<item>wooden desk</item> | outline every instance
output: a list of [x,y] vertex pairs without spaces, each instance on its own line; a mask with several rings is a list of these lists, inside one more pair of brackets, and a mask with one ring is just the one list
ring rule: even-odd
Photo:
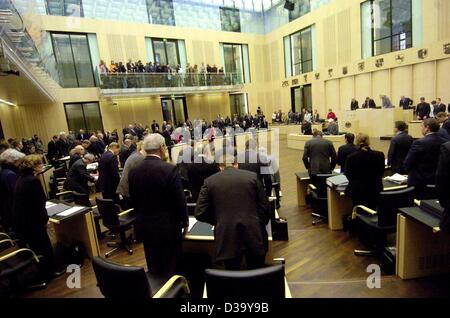
[[[314,137],[310,135],[290,134],[288,136],[288,148],[291,149],[300,150],[304,150],[305,145],[307,141],[311,140]],[[336,150],[341,146],[345,144],[346,143],[345,139],[345,135],[324,135],[323,138],[331,141],[333,144]]]
[[301,125],[294,124],[288,125],[275,125],[271,124],[270,127],[270,129],[278,129],[280,135],[288,135],[292,133],[299,134],[301,133]]
[[[343,219],[344,215],[350,215],[352,212],[353,206],[351,198],[345,195],[345,191],[337,191],[333,189],[328,186],[327,189],[328,220],[328,225],[331,230],[343,230]],[[407,185],[400,185],[384,180],[383,181],[383,191],[394,191],[404,189],[408,187]]]
[[408,124],[408,132],[412,137],[416,139],[423,138],[422,130],[423,122],[421,121],[410,121]]
[[[172,162],[176,164],[178,159],[179,153],[184,149],[188,147],[188,144],[186,143],[181,143],[173,146],[171,151],[172,157]],[[167,155],[168,157],[168,152]]]
[[[209,224],[201,222],[197,222],[189,232],[186,236],[183,241],[183,251],[205,254],[203,253],[208,253],[213,261],[215,257],[215,251],[214,234],[213,227]],[[270,220],[266,227],[269,242],[268,246],[268,250],[266,254],[266,264],[273,264],[273,244],[271,228],[271,223]]]
[[300,206],[306,206],[306,201],[305,196],[306,198],[308,185],[310,182],[310,178],[308,172],[297,172],[299,173],[295,173],[295,174],[297,181],[297,205]]
[[45,193],[48,199],[50,198],[49,194],[51,190],[50,187],[50,177],[53,176],[54,168],[53,166],[46,166],[42,172],[38,175]]
[[[83,243],[90,258],[100,255],[100,249],[97,237],[92,209],[90,208],[84,208],[67,217],[61,217],[57,215],[49,217],[49,220],[53,225],[55,232],[57,241],[67,245],[77,241]],[[57,204],[61,204],[61,202],[55,201],[50,201]],[[62,204],[69,206],[66,202]]]
[[448,273],[450,273],[450,233],[435,232],[439,225],[439,219],[417,207],[412,208],[402,208],[397,216],[397,238],[396,247],[397,251],[396,260],[396,274],[403,279],[410,279]]

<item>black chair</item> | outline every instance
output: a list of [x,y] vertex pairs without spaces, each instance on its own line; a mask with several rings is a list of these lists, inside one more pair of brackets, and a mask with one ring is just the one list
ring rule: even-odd
[[234,271],[210,269],[205,269],[206,280],[204,298],[222,299],[227,298],[252,297],[262,297],[270,299],[278,299],[290,297],[290,293],[285,280],[284,265],[274,265],[259,269],[238,271]]
[[156,277],[150,273],[146,273],[143,267],[127,266],[113,263],[99,257],[94,257],[92,261],[93,267],[99,288],[105,298],[121,299],[126,298],[181,298],[190,294],[189,286],[186,279],[182,276],[174,276],[167,281],[165,279]]
[[59,168],[58,168],[53,171],[53,175],[50,179],[49,185],[50,187],[50,192],[49,194],[51,199],[58,199],[69,203],[74,202],[74,197],[73,199],[72,191],[65,191],[64,186],[64,184],[66,180],[66,175],[67,171],[65,167],[61,167]]
[[132,209],[122,212],[120,212],[120,207],[115,204],[113,200],[96,198],[97,207],[100,214],[103,220],[103,225],[109,229],[112,234],[120,234],[120,242],[108,242],[107,246],[115,248],[105,254],[105,257],[108,257],[114,252],[120,248],[124,249],[130,254],[134,253],[130,246],[132,243],[132,236],[126,237],[126,231],[130,230],[133,226],[136,218],[130,215],[129,214],[134,210]]
[[89,194],[81,193],[79,193],[75,191],[72,192],[75,204],[82,206],[88,207],[92,208],[97,235],[99,239],[103,237],[100,224],[100,221],[102,218],[101,214],[100,214],[96,205],[93,205],[89,197]]
[[316,225],[322,223],[327,223],[328,217],[327,189],[327,185],[326,182],[327,178],[332,177],[332,174],[320,174],[311,176],[311,184],[308,186],[310,190],[311,198],[311,206],[313,210],[312,214],[313,218],[312,225]]
[[425,185],[427,186],[423,189],[423,193],[418,197],[416,197],[416,199],[423,200],[430,200],[437,199],[438,197],[438,192],[436,188],[436,185]]
[[353,207],[352,219],[356,219],[358,231],[360,238],[363,243],[371,248],[370,250],[355,250],[354,254],[358,256],[373,255],[379,255],[382,250],[387,244],[387,235],[396,232],[397,215],[399,208],[406,207],[410,207],[414,206],[414,187],[410,187],[402,190],[382,192],[379,194],[376,211],[361,205]]

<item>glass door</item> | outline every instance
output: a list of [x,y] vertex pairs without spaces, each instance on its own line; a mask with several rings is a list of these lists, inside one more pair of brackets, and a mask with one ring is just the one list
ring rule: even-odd
[[87,103],[70,103],[64,104],[65,112],[69,130],[77,132],[81,129],[83,129],[90,133],[94,132],[98,130],[103,131],[103,125],[99,105],[97,102],[89,102]]
[[292,111],[296,113],[301,112],[302,109],[305,108],[309,109],[311,112],[312,108],[312,86],[310,85],[303,85],[305,86],[292,87],[291,90],[291,107]]
[[174,68],[180,64],[180,60],[177,40],[157,39],[152,39],[154,59],[155,63],[159,63],[161,65],[168,65],[173,68]]
[[173,98],[161,98],[161,102],[163,117],[164,121],[169,122],[175,127],[184,123],[188,117],[186,101],[185,97],[175,97]]
[[230,94],[230,112],[232,116],[237,115],[244,115],[249,112],[248,111],[247,94],[243,93],[245,94]]

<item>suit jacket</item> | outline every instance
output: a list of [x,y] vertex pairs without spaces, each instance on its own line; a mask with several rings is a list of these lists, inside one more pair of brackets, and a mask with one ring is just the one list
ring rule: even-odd
[[48,143],[47,154],[47,159],[50,161],[56,160],[58,156],[58,150],[57,143],[52,140]]
[[253,172],[257,174],[258,178],[263,184],[267,194],[269,195],[272,189],[272,180],[270,172],[270,161],[266,154],[259,153],[254,150],[247,150],[243,153],[238,153],[237,158],[239,165],[239,169]]
[[138,224],[138,228],[142,231],[141,235],[143,239],[154,243],[159,241],[163,245],[165,240],[172,241],[177,241],[182,239],[182,228],[188,225],[188,215],[187,211],[186,200],[179,175],[176,166],[169,164],[154,156],[148,156],[138,166],[130,170],[128,177],[130,198],[136,214]]
[[270,219],[270,206],[262,185],[259,181],[255,173],[232,168],[228,168],[206,179],[199,195],[195,212],[196,218],[200,221],[214,225],[215,247],[216,260],[232,259],[241,256],[245,253],[255,256],[264,256],[268,248],[268,236],[265,227]]
[[156,131],[156,129],[157,127],[159,131],[159,127],[160,127],[158,123],[154,123],[154,125],[152,122],[151,127],[153,133],[157,132]]
[[413,142],[413,138],[409,134],[405,132],[401,132],[395,136],[391,141],[390,146],[388,153],[388,165],[391,166],[393,173],[406,174],[406,171],[404,167],[404,162]]
[[337,160],[336,153],[335,149],[331,141],[323,138],[318,137],[306,142],[303,157],[303,161],[306,168],[307,168],[310,175],[323,174],[328,174],[332,172],[336,165]]
[[333,122],[328,125],[327,132],[331,135],[338,135],[339,133],[339,128],[337,122]]
[[382,179],[385,167],[385,158],[383,153],[378,151],[360,149],[347,157],[346,170],[345,174],[348,179],[349,183],[346,189],[346,194],[351,197],[354,205],[363,204],[371,208],[375,207],[379,193],[383,190]]
[[98,167],[99,177],[97,185],[100,191],[104,193],[115,194],[118,185],[120,181],[119,171],[118,164],[117,156],[115,156],[112,152],[108,151],[101,156]]
[[18,176],[18,170],[16,166],[3,163],[0,172],[0,222],[6,229],[10,229],[12,225],[12,215],[14,192],[15,187]]
[[442,103],[440,104],[436,104],[434,108],[433,112],[435,116],[439,113],[442,112],[446,112],[446,105]]
[[187,179],[188,187],[192,194],[193,201],[196,202],[200,192],[200,190],[204,183],[204,180],[211,176],[220,171],[219,165],[216,163],[211,163],[205,162],[204,158],[197,155],[194,158],[193,163],[189,163],[184,166],[187,172]]
[[120,163],[121,167],[124,167],[128,158],[133,152],[133,150],[124,146],[122,146],[120,150],[119,159],[120,159]]
[[373,99],[369,99],[369,100],[364,102],[363,107],[364,108],[376,108],[376,105],[374,100]]
[[81,158],[72,165],[68,172],[65,186],[67,190],[74,191],[80,193],[89,194],[89,190],[88,181],[92,182],[96,181],[88,172],[85,164]]
[[68,163],[69,170],[73,165],[74,163],[80,159],[81,159],[81,156],[77,153],[71,156],[70,155],[69,165]]
[[129,197],[129,179],[128,181],[129,173],[130,171],[144,161],[145,157],[140,153],[138,152],[134,152],[134,153],[130,155],[126,161],[118,187],[116,192],[119,194],[123,195],[125,197]]
[[80,141],[84,140],[88,140],[90,137],[90,135],[86,133],[82,134],[78,134],[77,136],[77,140],[82,140]]
[[59,139],[56,141],[56,145],[58,156],[58,158],[64,157],[69,155],[69,151],[70,145],[68,141],[67,140]]
[[430,116],[431,108],[430,104],[425,102],[423,103],[419,103],[416,108],[416,114],[420,119],[424,119],[424,117],[428,117],[427,118]]
[[441,230],[448,232],[450,231],[450,142],[441,145],[440,153],[440,157],[436,174],[436,185],[438,193],[438,196],[441,206],[445,208],[445,210],[441,220],[440,225]]
[[356,101],[352,101],[350,107],[351,105],[351,110],[355,110],[359,108],[359,104],[358,101],[354,100]]
[[312,126],[310,122],[303,122],[301,126],[301,131],[303,135],[312,135],[313,131],[312,133]]
[[36,233],[40,233],[47,230],[45,227],[48,221],[47,211],[45,207],[46,201],[46,197],[40,181],[30,171],[20,175],[16,183],[13,207],[13,229],[24,236],[29,237]]
[[345,173],[346,169],[346,165],[347,157],[358,150],[358,147],[353,144],[348,143],[344,145],[340,147],[339,146],[337,157],[337,163],[341,168],[341,173]]
[[443,129],[445,129],[448,133],[450,136],[450,119],[448,119],[443,123],[442,128]]
[[405,160],[405,167],[408,174],[408,183],[410,186],[423,187],[435,184],[435,175],[438,164],[440,148],[444,141],[439,136],[437,133],[431,133],[421,139],[414,141],[410,150]]
[[404,109],[409,109],[413,102],[410,98],[404,98],[406,99],[401,99],[399,103],[399,106]]

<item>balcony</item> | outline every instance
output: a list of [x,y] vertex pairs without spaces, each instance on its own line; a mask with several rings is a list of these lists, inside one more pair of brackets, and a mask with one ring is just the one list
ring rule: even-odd
[[160,73],[109,73],[100,75],[100,83],[101,93],[103,97],[109,97],[129,95],[131,96],[144,95],[191,94],[240,91],[243,87],[242,75],[236,73],[202,74],[194,73],[182,74]]

